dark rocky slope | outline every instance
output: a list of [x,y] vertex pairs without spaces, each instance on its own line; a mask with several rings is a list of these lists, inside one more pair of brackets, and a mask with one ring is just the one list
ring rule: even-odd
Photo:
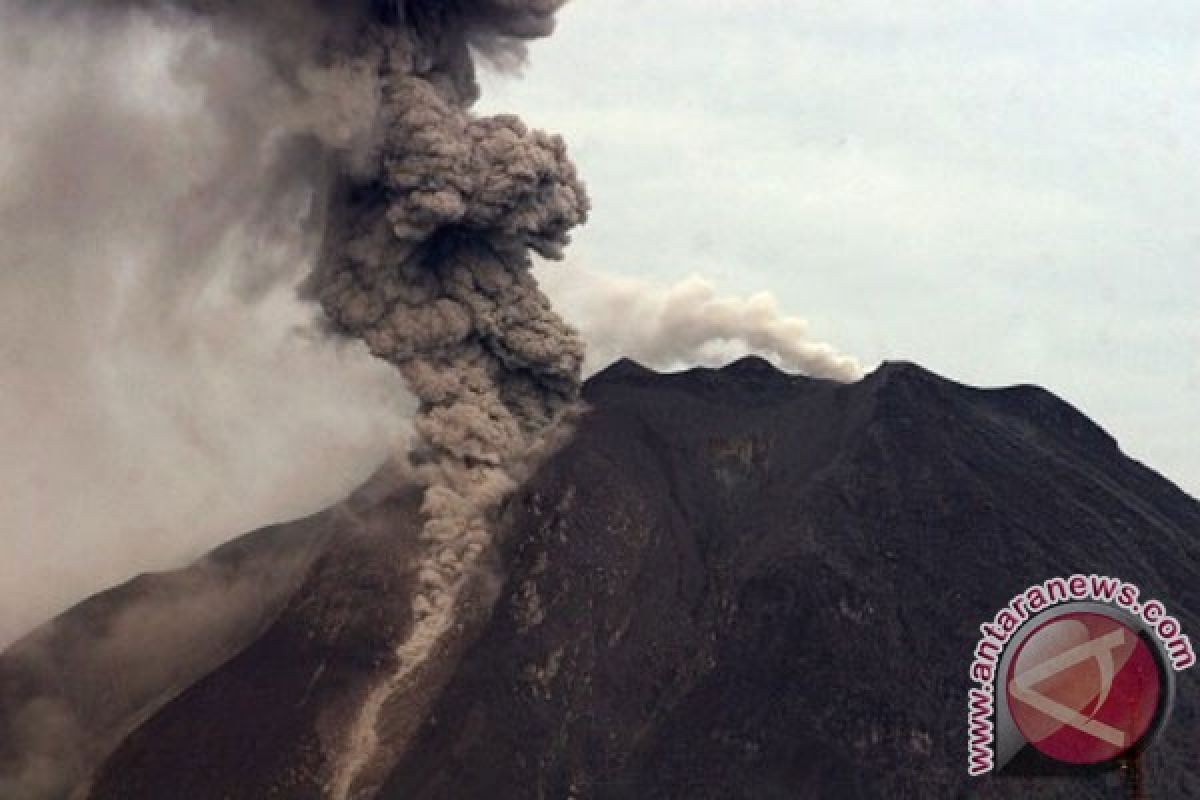
[[188,568],[166,573],[146,574],[86,600],[8,647],[0,656],[0,798],[65,798],[120,741],[122,737],[155,710],[256,638],[286,602],[336,527],[337,512],[326,512],[310,518],[257,531],[222,546]]
[[394,501],[400,476],[390,465],[339,504],[310,517],[253,531],[217,548],[189,567],[169,572],[145,574],[85,600],[0,652],[0,799],[45,800],[77,796],[77,788],[128,734],[151,714],[263,635],[287,604],[319,556],[330,546],[343,550],[353,536],[403,527],[416,513],[411,507],[397,512]]
[[386,673],[393,660],[392,648],[407,633],[413,579],[408,568],[420,523],[418,491],[401,483],[377,492],[350,512],[339,516],[331,536],[290,599],[263,633],[226,663],[190,687],[129,736],[107,762],[92,796],[181,800],[213,798],[321,797],[345,730],[372,682]]
[[[724,368],[661,376],[623,361],[588,382],[589,412],[571,443],[548,462],[505,508],[504,583],[490,615],[470,614],[459,649],[445,655],[406,724],[417,728],[379,795],[385,798],[595,798],[1120,797],[1112,776],[1070,782],[966,779],[965,710],[968,664],[980,624],[1023,587],[1055,575],[1094,571],[1134,581],[1165,600],[1190,632],[1200,631],[1200,505],[1157,474],[1122,455],[1113,439],[1064,402],[1036,387],[972,390],[908,364],[887,364],[859,384],[842,385],[783,375],[758,359],[746,359]],[[401,555],[408,523],[397,523],[399,536],[351,536],[330,546],[275,623],[254,644],[160,711],[124,742],[100,773],[92,798],[319,798],[328,775],[329,718],[343,712],[386,665],[391,641],[404,632],[405,576],[385,566]],[[1198,797],[1197,682],[1189,671],[1180,676],[1179,701],[1166,736],[1145,757],[1151,797]]]

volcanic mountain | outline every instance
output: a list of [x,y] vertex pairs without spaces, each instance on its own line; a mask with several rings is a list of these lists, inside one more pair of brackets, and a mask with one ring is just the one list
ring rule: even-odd
[[[395,647],[408,630],[414,580],[409,567],[420,499],[400,473],[385,471],[343,505],[311,519],[249,535],[176,575],[146,577],[90,600],[10,649],[0,660],[0,787],[31,787],[37,771],[75,776],[37,794],[113,800],[144,798],[637,798],[1120,797],[1119,776],[969,779],[965,773],[968,666],[983,623],[1020,590],[1047,578],[1079,572],[1121,576],[1163,599],[1188,631],[1200,631],[1200,505],[1161,476],[1122,454],[1113,438],[1068,404],[1032,385],[990,390],[963,386],[908,363],[887,363],[858,383],[843,384],[784,374],[758,358],[662,375],[625,360],[590,379],[575,433],[502,508],[496,552],[463,601],[457,626],[429,660],[391,693],[371,692],[396,671]],[[1200,686],[1185,670],[1167,730],[1143,758],[1148,797],[1196,797],[1200,771],[1195,743]],[[170,637],[147,622],[162,596],[185,597],[215,572],[226,585],[263,587],[218,621],[184,612]],[[78,745],[70,752],[31,735],[40,710],[50,709]],[[125,645],[115,649],[109,635],[119,617]],[[363,727],[363,703],[377,705]]]

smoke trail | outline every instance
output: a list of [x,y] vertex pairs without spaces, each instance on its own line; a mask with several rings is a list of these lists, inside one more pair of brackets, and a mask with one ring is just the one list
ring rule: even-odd
[[721,364],[749,351],[774,360],[780,367],[817,377],[850,382],[862,377],[863,371],[857,360],[810,336],[806,320],[782,314],[774,297],[765,291],[748,297],[721,296],[711,282],[694,275],[670,285],[657,285],[642,280],[608,275],[574,267],[568,280],[548,270],[540,275],[547,292],[575,319],[588,343],[588,372],[598,369],[625,355],[653,367],[664,369],[695,364]]
[[[331,796],[345,799],[360,783],[378,749],[377,725],[383,706],[450,628],[462,584],[488,542],[487,513],[514,485],[514,472],[578,395],[583,349],[580,339],[555,314],[530,273],[530,249],[548,258],[559,258],[569,229],[585,220],[588,201],[560,138],[527,129],[516,117],[476,118],[465,112],[478,96],[468,46],[482,41],[510,45],[514,37],[547,34],[560,1],[451,4],[410,3],[396,7],[408,26],[379,32],[376,47],[382,86],[380,167],[364,176],[343,175],[336,188],[326,258],[308,285],[340,332],[362,338],[375,354],[397,365],[421,405],[417,422],[419,471],[428,486],[422,510],[429,516],[423,533],[432,548],[420,568],[414,630],[397,651],[400,670],[369,693],[349,736],[350,750],[331,781]],[[479,39],[484,25],[501,38]]]

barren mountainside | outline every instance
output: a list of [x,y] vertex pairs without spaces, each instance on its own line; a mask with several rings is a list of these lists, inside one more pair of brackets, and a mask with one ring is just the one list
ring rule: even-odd
[[[1189,632],[1200,631],[1200,505],[1150,469],[1124,456],[1110,436],[1066,403],[1038,387],[974,390],[907,363],[887,363],[859,383],[843,384],[788,375],[749,357],[721,369],[662,375],[623,360],[591,379],[584,389],[588,407],[572,440],[504,505],[496,563],[475,582],[453,636],[381,709],[373,734],[380,743],[347,796],[390,798],[640,798],[1115,797],[1116,776],[1043,780],[966,778],[967,666],[979,629],[1015,592],[1050,576],[1092,571],[1131,580],[1165,601]],[[327,796],[354,741],[352,720],[371,687],[395,670],[394,647],[407,631],[413,583],[406,555],[420,522],[415,493],[384,474],[340,512],[316,517],[315,551],[261,624],[244,632],[237,652],[180,691],[114,745],[85,794],[97,800],[140,798],[314,798]],[[1166,735],[1145,755],[1150,797],[1197,797],[1197,680],[1184,671]],[[21,656],[19,646],[0,658],[0,677]]]

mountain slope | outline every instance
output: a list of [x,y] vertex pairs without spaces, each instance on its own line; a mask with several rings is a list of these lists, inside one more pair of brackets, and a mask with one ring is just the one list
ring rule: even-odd
[[110,751],[123,736],[163,704],[256,638],[281,608],[329,537],[335,515],[328,512],[303,520],[260,530],[221,546],[190,567],[169,573],[147,574],[88,599],[11,645],[0,656],[0,798],[64,798]]
[[81,602],[0,652],[0,798],[62,798],[74,795],[74,790],[129,732],[172,699],[260,637],[285,606],[319,556],[332,544],[341,547],[347,532],[395,527],[388,501],[403,478],[389,464],[341,503],[312,516],[248,533],[222,545],[188,567],[170,572],[145,574]]
[[[1134,580],[1165,598],[1194,631],[1200,606],[1200,507],[1160,477],[1122,456],[1110,436],[1040,388],[979,391],[948,382],[909,364],[887,365],[858,385],[842,386],[782,376],[760,361],[746,360],[721,371],[657,377],[625,363],[596,378],[587,389],[595,410],[572,443],[516,503],[509,581],[489,626],[460,666],[418,741],[391,777],[388,798],[535,797],[948,797],[965,790],[965,707],[967,665],[982,621],[1023,587],[1053,575],[1096,570]],[[1153,795],[1177,797],[1199,776],[1189,730],[1195,723],[1196,685],[1187,672],[1170,734],[1149,756]],[[1089,796],[1073,784],[1021,788],[999,781],[972,796]],[[1095,796],[1113,795],[1098,779]]]
[[[586,413],[574,437],[505,506],[500,554],[505,579],[493,606],[482,589],[459,636],[418,688],[385,708],[381,737],[391,742],[372,774],[390,773],[378,796],[386,798],[522,798],[1073,797],[1113,797],[1112,775],[1076,782],[968,781],[965,775],[965,708],[968,663],[981,623],[1028,584],[1077,571],[1118,575],[1163,598],[1189,631],[1200,631],[1200,506],[1157,474],[1122,455],[1112,438],[1064,402],[1034,386],[985,391],[956,384],[909,364],[887,364],[858,384],[844,385],[784,375],[758,359],[745,359],[722,369],[660,375],[622,361],[589,381]],[[101,771],[91,797],[318,797],[328,784],[340,728],[330,721],[390,669],[387,643],[402,635],[407,601],[403,567],[392,577],[362,566],[401,556],[408,523],[366,545],[332,544],[275,623],[253,645],[168,705],[125,741]],[[1179,700],[1165,738],[1146,755],[1151,796],[1188,797],[1200,773],[1193,744],[1198,688],[1190,672],[1180,675]]]

